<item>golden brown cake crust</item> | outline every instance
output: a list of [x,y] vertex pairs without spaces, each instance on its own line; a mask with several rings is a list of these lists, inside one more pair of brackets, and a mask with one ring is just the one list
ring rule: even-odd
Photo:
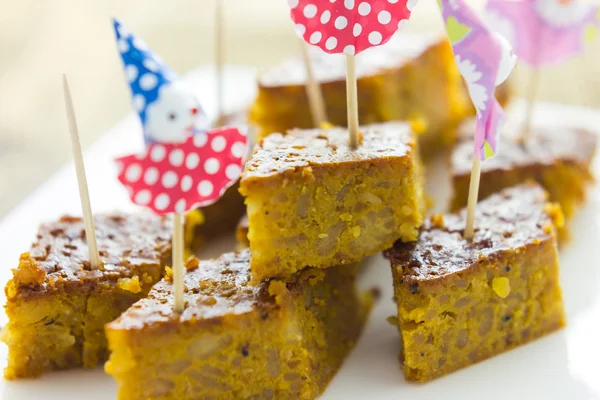
[[105,367],[106,372],[114,376],[118,384],[118,398],[122,400],[137,399],[232,399],[314,399],[322,392],[358,339],[371,303],[371,297],[361,298],[355,289],[356,266],[319,270],[307,268],[288,280],[268,280],[255,287],[249,286],[249,251],[224,254],[216,260],[189,263],[186,278],[186,310],[179,315],[172,312],[173,293],[168,270],[166,278],[152,289],[148,297],[139,301],[115,322],[105,325],[111,352],[110,358]]
[[248,238],[252,252],[251,269],[256,282],[268,278],[289,276],[307,266],[321,268],[354,263],[390,247],[398,239],[415,240],[422,222],[424,207],[421,168],[416,139],[407,123],[367,124],[360,129],[362,140],[356,150],[349,147],[347,130],[339,128],[320,130],[293,130],[289,135],[274,134],[267,136],[257,145],[251,158],[246,164],[240,183],[240,191],[246,198],[249,227]]
[[391,261],[393,266],[403,266],[404,285],[410,286],[415,283],[426,284],[436,281],[448,275],[457,274],[470,268],[482,258],[492,259],[504,251],[519,248],[551,239],[553,232],[553,220],[550,212],[558,211],[543,209],[548,194],[539,186],[534,184],[524,184],[503,191],[477,204],[475,223],[475,235],[472,241],[463,238],[466,211],[432,219],[425,222],[417,242],[407,243],[397,242],[392,249],[386,251],[386,255]]
[[291,130],[286,136],[279,133],[272,134],[262,139],[255,149],[251,159],[247,162],[242,177],[242,186],[248,180],[280,174],[285,171],[298,168],[337,164],[376,161],[380,161],[392,157],[402,157],[412,153],[415,145],[415,139],[409,124],[405,123],[393,122],[394,123],[373,124],[361,128],[362,140],[358,148],[354,150],[350,148],[348,130],[341,128],[329,128],[326,133],[322,129],[302,130]]
[[398,309],[398,324],[402,338],[402,352],[400,358],[406,380],[424,382],[448,374],[486,359],[550,333],[565,325],[564,309],[559,281],[559,268],[555,225],[560,223],[561,212],[558,206],[546,202],[546,193],[538,186],[530,184],[511,187],[477,204],[476,231],[472,242],[461,237],[465,224],[465,213],[433,217],[424,227],[417,242],[406,244],[398,243],[386,253],[391,262],[395,298]]
[[250,253],[248,249],[236,253],[226,253],[217,259],[202,261],[197,266],[189,268],[184,278],[184,283],[186,290],[186,306],[184,311],[180,314],[173,312],[173,285],[169,279],[164,279],[155,285],[148,297],[135,304],[119,318],[108,325],[108,329],[121,330],[141,330],[146,329],[176,327],[185,322],[204,323],[208,325],[220,322],[223,317],[245,314],[259,310],[269,310],[276,306],[272,298],[268,293],[269,282],[265,281],[256,286],[250,286],[250,271],[249,267]]
[[[482,172],[509,170],[516,167],[533,166],[548,166],[560,161],[564,163],[589,164],[595,153],[598,139],[596,135],[589,131],[581,128],[555,127],[548,127],[534,126],[531,136],[524,141],[518,140],[514,132],[507,132],[501,139],[501,149],[496,156],[482,164]],[[464,140],[456,146],[452,154],[451,163],[452,172],[454,176],[470,174],[473,154],[472,135],[474,127],[473,122],[469,121],[461,127],[461,136]]]
[[[423,34],[404,34],[395,36],[383,47],[376,47],[371,49],[363,55],[356,56],[356,73],[358,79],[383,74],[390,70],[401,69],[403,65],[417,58],[431,46],[440,41],[445,40],[441,36],[434,34],[427,35]],[[259,75],[259,85],[263,87],[283,87],[293,85],[306,85],[306,68],[303,61],[299,58],[293,58],[276,66],[266,69]],[[316,77],[319,82],[324,83],[338,81],[344,82],[346,78],[345,60],[343,56],[327,54],[311,47],[309,51]]]
[[95,215],[95,224],[101,263],[100,268],[91,271],[83,221],[79,218],[63,217],[54,222],[41,225],[37,238],[30,251],[22,254],[17,268],[13,270],[13,277],[4,288],[8,299],[5,308],[9,320],[3,330],[2,339],[8,346],[9,352],[5,378],[10,379],[39,376],[47,371],[81,367],[94,367],[105,360],[108,354],[103,325],[115,319],[133,303],[147,294],[153,284],[163,276],[165,262],[170,256],[171,225],[168,219],[146,214],[109,213]]
[[[147,214],[127,214],[115,212],[108,214],[99,214],[95,216],[96,233],[102,266],[96,270],[91,270],[83,220],[75,217],[65,216],[54,222],[41,225],[35,242],[28,253],[22,256],[20,266],[14,273],[13,284],[18,296],[33,296],[73,286],[90,285],[101,281],[128,278],[134,275],[135,266],[146,264],[159,264],[170,249],[171,226],[168,220]],[[37,270],[43,278],[36,281],[24,277],[23,271]]]
[[[464,118],[474,114],[474,109],[454,61],[451,47],[447,38],[434,34],[409,34],[395,37],[383,46],[372,49],[357,57],[358,92],[361,99],[358,111],[361,123],[368,124],[389,121],[410,121],[418,137],[423,157],[428,159],[456,142],[456,128]],[[306,74],[303,62],[297,58],[266,70],[259,77],[259,88],[258,95],[249,112],[249,120],[258,127],[258,135],[262,137],[274,132],[284,132],[292,128],[309,128],[313,126],[305,89]],[[315,67],[315,74],[321,85],[328,119],[333,125],[346,126],[347,115],[344,58],[340,55],[332,55],[320,53],[314,55],[312,63]]]

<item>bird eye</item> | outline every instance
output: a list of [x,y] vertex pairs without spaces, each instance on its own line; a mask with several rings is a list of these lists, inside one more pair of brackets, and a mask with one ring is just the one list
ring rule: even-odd
[[198,113],[198,109],[195,107],[191,109],[191,111],[192,115],[196,115]]
[[175,113],[170,113],[168,116],[170,120],[175,120],[176,118],[177,117]]

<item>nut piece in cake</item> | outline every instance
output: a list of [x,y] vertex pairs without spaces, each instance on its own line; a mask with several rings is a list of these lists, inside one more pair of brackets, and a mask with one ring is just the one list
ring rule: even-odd
[[99,252],[102,265],[98,270],[91,270],[83,220],[79,218],[63,217],[54,222],[41,225],[36,241],[28,252],[22,254],[17,268],[13,270],[13,277],[5,286],[7,302],[5,307],[9,320],[2,334],[2,339],[8,346],[8,365],[4,371],[6,379],[12,379],[38,376],[47,371],[84,366],[93,367],[107,358],[107,351],[104,324],[116,318],[132,304],[144,296],[162,276],[165,262],[170,253],[171,226],[168,220],[147,214],[131,215],[113,213],[95,216],[95,221]]
[[256,286],[250,286],[249,250],[238,253],[228,253],[215,260],[201,261],[188,268],[184,279],[186,307],[181,314],[173,313],[173,285],[167,278],[155,285],[146,298],[136,303],[120,317],[106,326],[111,355],[104,369],[118,381],[118,399],[230,399],[235,398],[312,399],[321,394],[359,337],[370,306],[370,298],[358,297],[355,285],[356,268],[305,269],[287,281],[267,280]]
[[397,242],[386,254],[391,263],[402,343],[402,358],[406,380],[422,382],[445,375],[526,343],[563,327],[565,322],[561,289],[559,285],[559,266],[554,221],[562,217],[559,206],[548,203],[546,193],[538,185],[521,185],[501,191],[478,204],[475,222],[475,235],[472,241],[465,240],[462,235],[465,225],[465,211],[426,221],[417,241],[412,243]]
[[416,240],[424,207],[421,170],[414,135],[407,123],[388,123],[361,127],[363,141],[355,151],[348,147],[348,131],[340,128],[325,130],[292,130],[287,135],[272,134],[262,139],[244,168],[239,189],[245,197],[249,222],[248,237],[252,254],[251,264],[253,279],[259,281],[266,278],[289,276],[306,266],[322,268],[356,262],[391,246],[398,237],[405,241]]
[[[394,37],[384,45],[370,49],[368,55],[356,59],[358,93],[361,99],[359,103],[359,120],[364,124],[400,120],[412,121],[419,137],[422,154],[427,158],[456,141],[456,126],[467,116],[474,114],[474,110],[454,61],[451,47],[445,36],[418,34],[403,34]],[[262,137],[274,132],[284,132],[293,128],[313,128],[312,120],[305,91],[306,69],[302,60],[298,58],[288,60],[263,72],[259,77],[259,94],[249,112],[250,122],[258,126]],[[329,120],[335,125],[347,127],[345,65],[343,56],[327,54],[317,49],[311,49],[310,55],[315,74],[321,86]],[[505,84],[496,91],[502,103],[508,98]]]
[[[505,188],[531,180],[538,182],[549,194],[550,201],[559,203],[567,219],[572,218],[578,205],[585,201],[587,186],[594,181],[591,169],[591,163],[597,146],[597,135],[582,129],[534,126],[531,134],[524,141],[517,138],[515,132],[510,132],[502,138],[502,150],[498,155],[482,164],[479,198],[483,199]],[[472,140],[465,140],[458,144],[454,150],[451,159],[451,170],[454,195],[451,204],[451,210],[457,210],[467,205],[472,153]],[[465,138],[473,122],[468,122],[462,128]],[[568,236],[565,230],[559,230],[559,238],[564,239]]]

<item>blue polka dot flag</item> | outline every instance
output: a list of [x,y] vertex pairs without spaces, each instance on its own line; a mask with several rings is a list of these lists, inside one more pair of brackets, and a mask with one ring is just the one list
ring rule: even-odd
[[[132,94],[132,106],[138,113],[144,129],[144,139],[147,144],[159,141],[160,134],[153,135],[149,126],[149,107],[153,104],[158,104],[164,89],[180,79],[171,68],[140,39],[134,35],[118,20],[114,18],[113,22],[115,31],[118,50],[123,62],[126,80],[130,86]],[[190,107],[191,112],[196,116],[204,115],[199,104]],[[195,97],[188,91],[179,90],[177,94],[181,97],[193,97],[196,103]],[[174,120],[176,115],[170,111],[165,119]],[[165,106],[173,108],[181,105],[184,99],[179,102],[175,101],[176,106]],[[167,108],[163,107],[158,110],[152,110],[155,114],[163,111]],[[173,103],[173,96],[170,96],[169,102]],[[171,126],[166,128],[173,129]]]

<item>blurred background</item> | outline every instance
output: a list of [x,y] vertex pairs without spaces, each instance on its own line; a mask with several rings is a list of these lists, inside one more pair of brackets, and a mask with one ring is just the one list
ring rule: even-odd
[[[82,143],[84,149],[131,110],[129,89],[125,84],[121,63],[117,54],[110,17],[117,17],[159,54],[178,72],[183,73],[200,64],[213,62],[213,41],[215,0],[173,0],[168,2],[155,0],[0,0],[0,218],[7,213],[57,169],[71,159],[70,149],[60,76],[63,71],[68,73],[74,97]],[[266,67],[298,52],[298,43],[289,18],[286,0],[223,0],[225,7],[226,56],[229,63]],[[539,99],[590,106],[600,106],[600,43],[596,43],[586,54],[559,66],[545,69],[541,79]],[[440,17],[434,0],[420,0],[407,29],[412,31],[433,30],[443,32]],[[517,94],[526,93],[530,72],[521,64],[516,70],[514,82]],[[479,8],[484,4],[482,0],[472,0]]]

